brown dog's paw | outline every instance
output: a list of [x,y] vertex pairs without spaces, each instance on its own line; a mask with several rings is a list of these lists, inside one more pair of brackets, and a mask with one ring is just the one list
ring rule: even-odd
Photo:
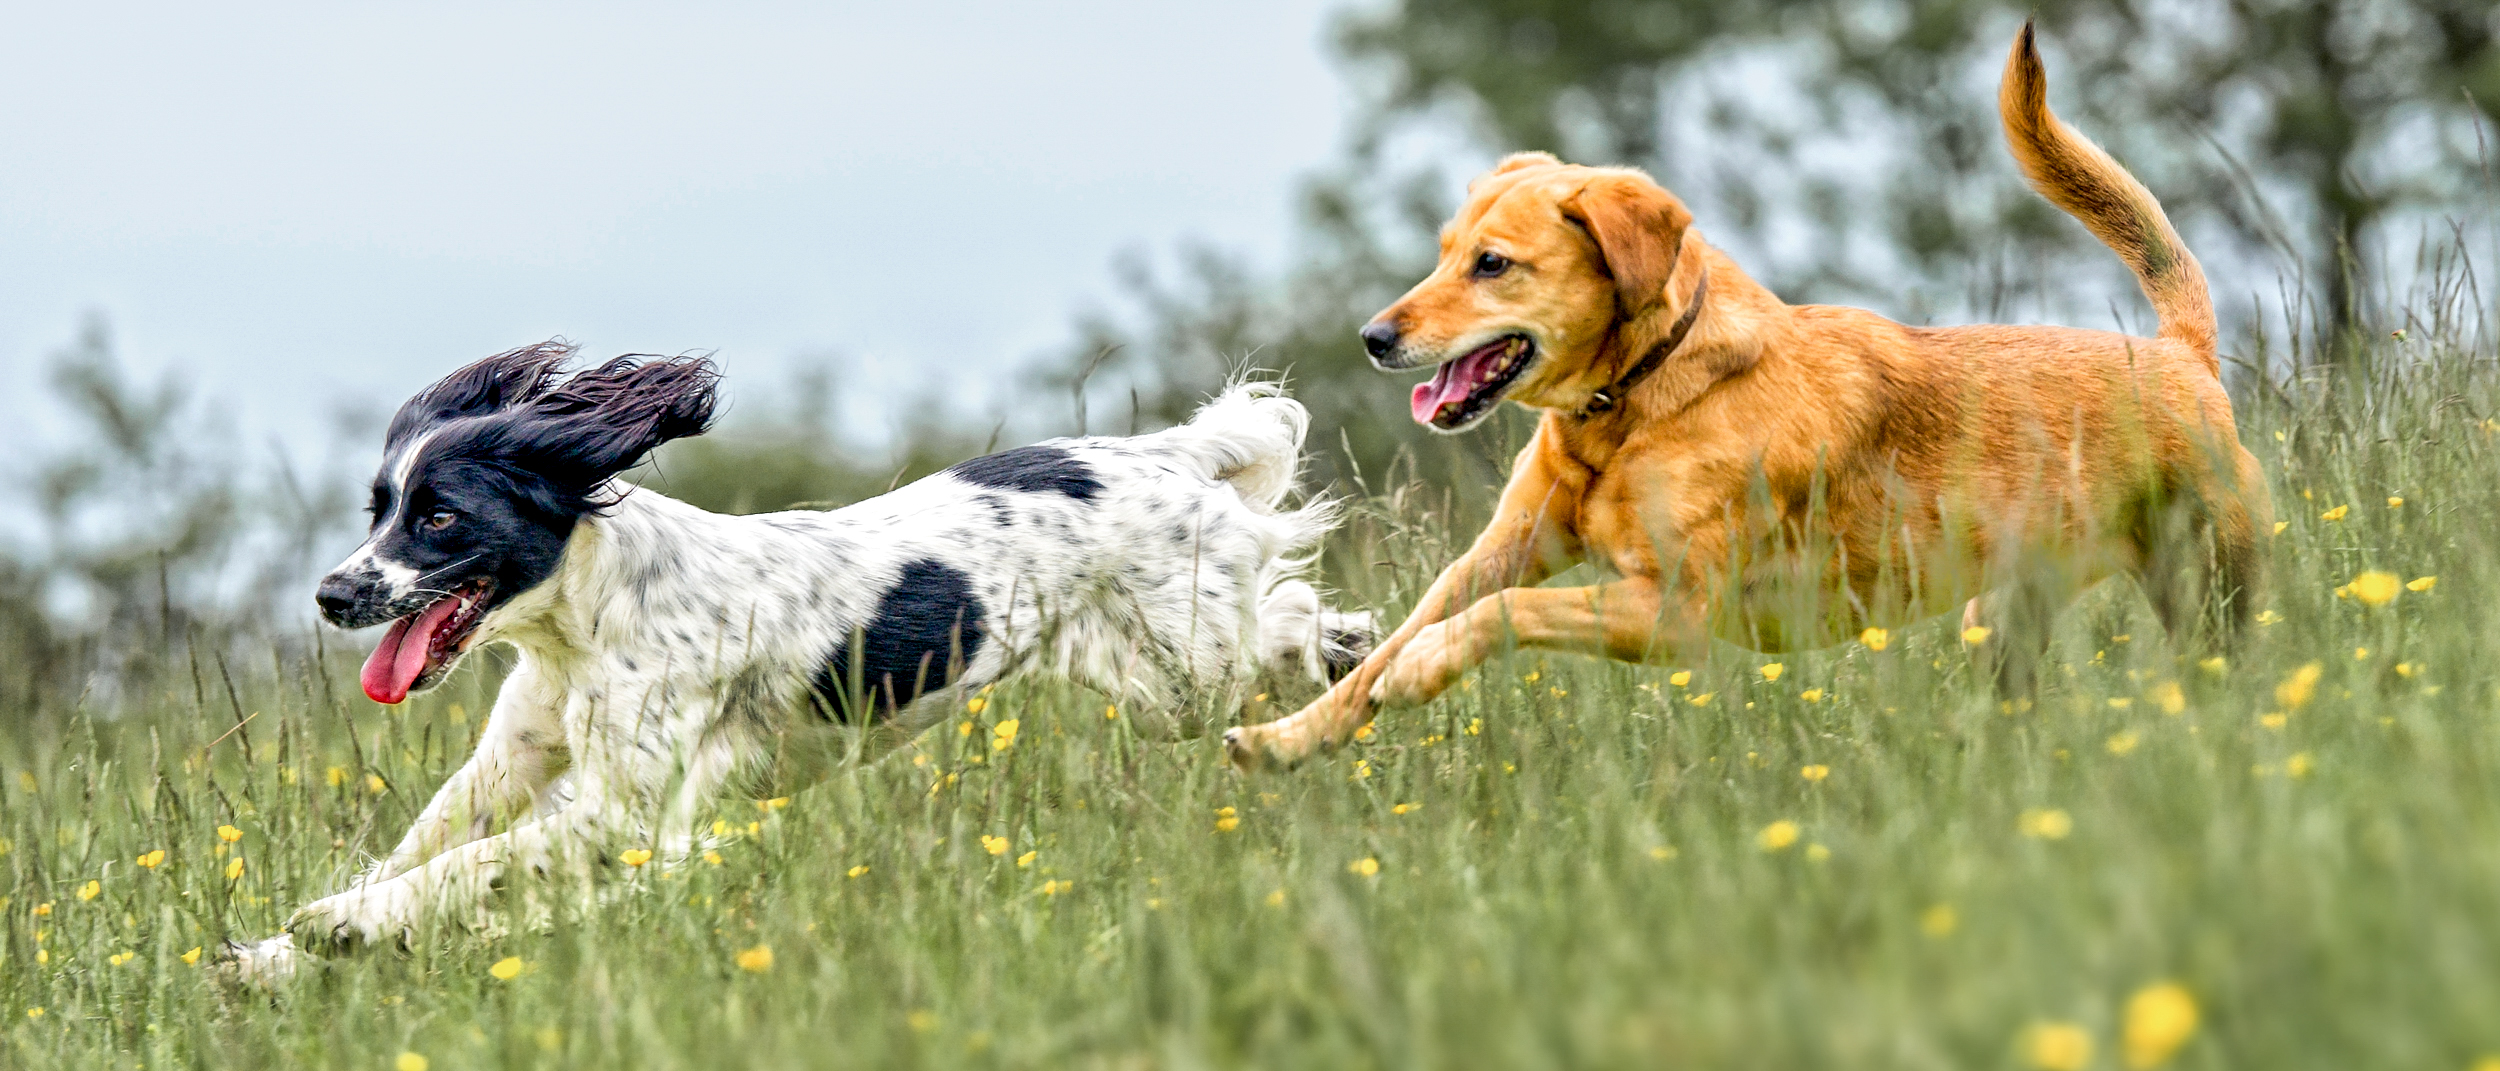
[[1248,774],[1277,770],[1291,770],[1319,748],[1295,745],[1280,721],[1262,725],[1240,726],[1226,730],[1223,738],[1228,763],[1237,771]]

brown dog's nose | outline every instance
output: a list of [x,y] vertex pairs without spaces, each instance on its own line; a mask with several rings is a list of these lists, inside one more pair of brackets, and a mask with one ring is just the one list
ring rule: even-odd
[[1395,324],[1386,320],[1374,320],[1363,327],[1358,333],[1368,354],[1375,358],[1383,357],[1397,343],[1400,333]]

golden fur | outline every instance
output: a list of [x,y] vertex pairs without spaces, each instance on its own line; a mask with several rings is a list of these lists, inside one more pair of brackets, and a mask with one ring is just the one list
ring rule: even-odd
[[[1542,152],[1513,156],[1476,182],[1443,235],[1437,269],[1373,322],[1396,335],[1383,367],[1448,363],[1508,335],[1532,339],[1534,358],[1500,396],[1543,411],[1486,531],[1431,586],[1410,618],[1354,672],[1295,716],[1227,733],[1228,753],[1243,767],[1295,760],[1349,737],[1377,708],[1427,702],[1505,642],[1640,661],[1698,657],[1713,634],[1764,651],[1833,644],[1868,624],[1897,624],[1963,604],[1966,625],[1988,625],[1979,661],[2008,691],[2026,691],[2052,614],[2084,586],[2118,571],[2135,575],[2178,640],[2228,632],[2248,612],[2263,562],[2270,505],[2256,460],[2240,445],[2218,371],[2214,316],[2201,270],[2150,194],[2107,155],[2048,112],[2040,60],[2027,25],[2009,56],[1999,106],[2013,155],[2034,188],[2083,223],[2135,271],[2161,322],[2156,338],[2050,326],[1907,327],[1861,309],[1786,305],[1700,237],[1682,203],[1637,170],[1567,166]],[[1689,335],[1605,413],[1585,410],[1664,337],[1698,292],[1703,307]],[[1534,586],[1580,560],[1613,578],[1584,588]],[[1491,250],[1510,263],[1488,275],[1478,258]]]

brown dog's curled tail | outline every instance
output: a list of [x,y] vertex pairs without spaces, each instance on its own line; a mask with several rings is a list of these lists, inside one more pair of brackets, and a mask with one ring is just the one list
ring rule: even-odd
[[2159,336],[2187,344],[2218,376],[2217,327],[2204,274],[2151,193],[2100,148],[2053,115],[2047,106],[2045,75],[2032,24],[2027,22],[2013,46],[2000,90],[2000,111],[2010,148],[2032,188],[2078,220],[2130,265],[2159,318]]

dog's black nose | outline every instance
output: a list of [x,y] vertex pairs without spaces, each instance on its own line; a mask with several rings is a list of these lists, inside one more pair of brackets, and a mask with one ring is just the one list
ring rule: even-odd
[[320,583],[315,596],[316,602],[324,617],[337,624],[356,608],[364,591],[363,585],[337,577],[327,577]]
[[1375,320],[1362,327],[1358,333],[1368,354],[1374,358],[1383,357],[1397,343],[1400,333],[1394,323],[1386,320]]

